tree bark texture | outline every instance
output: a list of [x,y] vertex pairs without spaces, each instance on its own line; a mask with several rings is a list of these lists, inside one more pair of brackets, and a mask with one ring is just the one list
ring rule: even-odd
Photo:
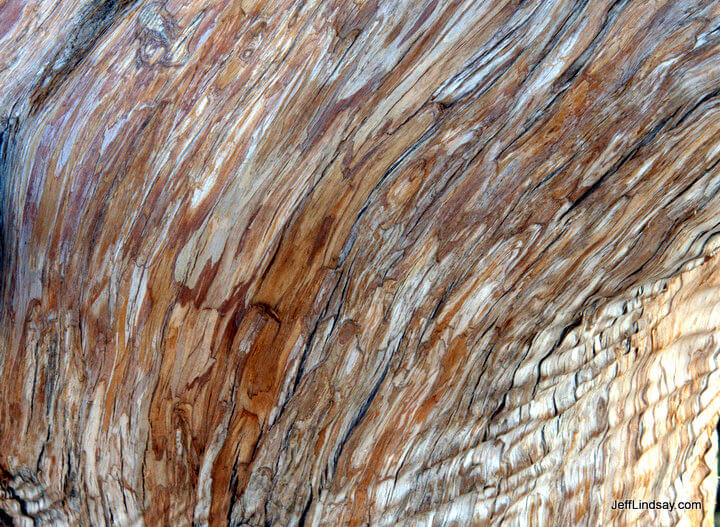
[[[2,227],[0,273],[0,522],[22,525],[444,526],[609,525],[712,526],[717,480],[717,423],[720,405],[720,2],[696,0],[278,0],[271,2],[244,0],[5,0],[0,6],[0,162]],[[617,510],[615,500],[702,501],[702,510]]]

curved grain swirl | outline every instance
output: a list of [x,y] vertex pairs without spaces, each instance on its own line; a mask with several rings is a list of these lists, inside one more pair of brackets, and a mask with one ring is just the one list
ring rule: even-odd
[[[14,1],[0,6],[2,227],[0,361],[0,519],[74,525],[711,525],[717,482],[718,373],[720,176],[720,4],[701,1],[350,1]],[[702,511],[617,511],[611,503],[622,500],[703,501]]]

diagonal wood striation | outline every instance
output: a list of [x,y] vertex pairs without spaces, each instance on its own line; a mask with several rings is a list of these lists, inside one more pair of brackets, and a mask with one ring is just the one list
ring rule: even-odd
[[[711,525],[717,479],[718,379],[720,183],[720,4],[710,1],[583,1],[289,0],[95,1],[8,1],[0,7],[0,174],[2,231],[0,345],[0,520],[78,525]],[[622,500],[703,501],[702,511],[617,511],[610,504]]]

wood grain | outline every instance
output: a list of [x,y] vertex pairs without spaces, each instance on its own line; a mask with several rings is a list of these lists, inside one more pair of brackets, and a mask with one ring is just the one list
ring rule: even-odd
[[[0,171],[2,198],[0,356],[0,522],[48,525],[451,526],[484,525],[712,525],[718,474],[716,426],[720,412],[720,167],[720,3],[704,1],[434,0],[168,0],[162,3],[139,0],[8,0],[0,4]],[[702,501],[700,511],[612,511],[615,500]]]

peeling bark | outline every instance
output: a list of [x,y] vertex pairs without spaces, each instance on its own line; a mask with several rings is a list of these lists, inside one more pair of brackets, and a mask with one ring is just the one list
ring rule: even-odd
[[[712,526],[717,486],[720,307],[720,3],[701,1],[307,1],[8,1],[0,6],[0,228],[0,523],[55,525],[701,525]],[[617,510],[612,504],[622,500],[701,501],[702,510]]]

